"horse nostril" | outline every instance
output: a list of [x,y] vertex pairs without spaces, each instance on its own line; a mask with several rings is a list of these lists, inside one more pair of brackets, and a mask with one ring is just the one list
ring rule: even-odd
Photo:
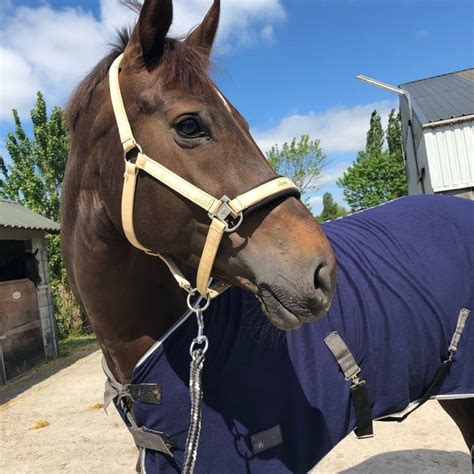
[[324,262],[320,262],[317,267],[314,274],[314,286],[316,290],[319,290],[329,297],[331,290],[331,272],[328,266]]

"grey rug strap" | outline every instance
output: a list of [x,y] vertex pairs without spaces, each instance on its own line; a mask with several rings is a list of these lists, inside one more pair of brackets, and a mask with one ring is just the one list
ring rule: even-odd
[[104,409],[107,413],[107,408],[114,399],[122,393],[124,386],[119,382],[115,378],[108,366],[106,362],[105,357],[102,356],[101,365],[102,363],[102,368],[106,376],[104,391]]
[[470,310],[463,308],[460,312],[458,318],[456,328],[451,341],[449,348],[449,352],[454,355],[457,350],[458,345],[470,314]]
[[[119,396],[119,401],[124,397],[130,398],[132,402],[135,400],[141,400],[148,403],[161,404],[161,386],[154,384],[130,384],[124,385],[117,381],[108,367],[104,357],[102,359],[102,367],[106,376],[104,396],[104,410],[106,411],[111,402]],[[123,402],[122,407],[130,425],[127,425],[136,445],[140,448],[140,452],[137,467],[141,466],[143,458],[146,454],[145,450],[149,449],[161,452],[168,455],[173,456],[170,450],[172,446],[171,439],[164,433],[151,430],[145,427],[138,427],[131,412]]]
[[170,456],[172,456],[170,449],[172,445],[171,441],[164,433],[146,429],[147,428],[134,426],[129,426],[128,428],[133,438],[136,445],[141,448],[149,449],[161,452]]
[[355,434],[359,439],[373,437],[373,421],[370,402],[365,380],[361,380],[358,376],[361,370],[353,355],[341,337],[337,332],[333,332],[323,340],[332,353],[340,367],[347,382],[351,379],[351,396],[355,411],[357,427],[355,429]]
[[361,370],[349,349],[339,334],[335,331],[325,338],[324,341],[332,353],[340,367],[347,381],[358,375]]
[[148,403],[161,405],[162,395],[161,385],[149,383],[133,384],[128,384],[124,385],[116,380],[107,365],[104,356],[102,359],[102,367],[106,377],[104,392],[104,410],[106,411],[111,402],[117,397],[121,398],[128,397],[133,401],[137,400]]

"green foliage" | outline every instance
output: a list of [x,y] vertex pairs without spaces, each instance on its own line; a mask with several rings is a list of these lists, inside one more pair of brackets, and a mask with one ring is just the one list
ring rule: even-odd
[[352,211],[362,210],[402,196],[407,194],[407,180],[403,156],[400,117],[395,110],[391,110],[387,134],[388,150],[382,150],[383,139],[384,135],[381,126],[380,117],[376,111],[371,114],[370,129],[367,135],[367,146],[365,151],[360,151],[355,161],[336,183],[343,188],[344,196]]
[[281,148],[277,145],[273,146],[267,154],[267,159],[277,173],[289,177],[296,185],[299,189],[302,195],[307,192],[317,190],[317,182],[326,161],[326,156],[322,151],[320,147],[320,140],[311,140],[308,135],[302,135],[299,140],[295,138],[289,143],[285,142]]
[[97,346],[96,336],[93,334],[86,334],[70,333],[67,337],[62,339],[59,343],[59,353],[61,357],[67,357],[73,354],[79,350],[85,350],[92,349],[96,350]]
[[321,213],[317,218],[318,222],[323,222],[345,216],[350,213],[343,207],[338,205],[333,198],[332,193],[326,192],[323,196],[323,209]]
[[7,137],[6,146],[13,164],[8,166],[0,156],[0,170],[6,179],[0,180],[0,196],[18,201],[34,211],[54,220],[59,221],[60,196],[69,146],[69,139],[62,113],[61,108],[54,108],[48,120],[46,106],[41,93],[37,93],[37,102],[31,113],[34,137],[32,140],[26,135],[17,112],[13,109],[13,114],[15,125],[15,133],[9,133]]
[[400,112],[393,109],[390,111],[386,135],[388,150],[391,155],[395,155],[399,161],[403,163],[403,156],[402,133]]
[[407,186],[404,166],[397,161],[392,155],[386,151],[371,154],[365,151],[360,151],[355,161],[338,181],[338,184],[344,188],[344,195],[345,199],[353,211],[357,211],[371,207],[407,194]]
[[376,154],[382,152],[382,149],[384,141],[384,133],[380,116],[375,109],[371,115],[370,121],[370,125],[369,130],[367,134],[366,147],[367,152]]
[[[46,105],[42,93],[37,92],[37,101],[31,113],[33,132],[32,139],[27,135],[16,110],[12,110],[16,131],[7,135],[6,147],[11,159],[11,164],[7,164],[4,158],[0,156],[0,196],[15,201],[40,214],[57,222],[60,218],[60,199],[69,147],[69,137],[62,111],[59,107],[55,107],[48,118]],[[46,242],[52,289],[58,323],[59,335],[63,337],[67,335],[71,325],[71,310],[76,317],[74,325],[77,326],[77,315],[79,311],[68,288],[66,274],[61,255],[59,234],[46,237]]]

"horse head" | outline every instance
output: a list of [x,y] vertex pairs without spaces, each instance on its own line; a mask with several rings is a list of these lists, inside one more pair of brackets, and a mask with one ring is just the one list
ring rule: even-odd
[[[237,196],[275,178],[275,174],[250,134],[249,125],[227,98],[222,95],[208,74],[211,52],[219,21],[220,2],[215,0],[203,21],[182,41],[167,37],[172,21],[172,0],[146,0],[142,6],[138,21],[123,51],[119,76],[119,86],[128,121],[141,150],[158,163],[212,196]],[[284,330],[298,328],[302,323],[321,317],[329,309],[335,280],[335,259],[329,244],[315,219],[297,198],[285,195],[246,213],[238,230],[224,235],[211,274],[223,281],[251,291],[260,299],[263,310],[273,324]],[[139,172],[134,199],[133,225],[138,240],[147,249],[171,256],[179,264],[198,268],[209,227],[209,217],[202,209],[147,174]],[[124,172],[123,151],[111,100],[109,84],[104,80],[97,85],[80,120],[74,117],[74,107],[70,107],[69,122],[75,136],[87,136],[89,157],[86,166],[85,179],[99,179],[101,199],[112,227],[124,238],[124,230],[120,202]],[[132,150],[126,160],[134,163],[136,150]]]
[[39,262],[36,258],[38,253],[38,249],[36,249],[35,252],[25,252],[23,255],[23,261],[26,277],[32,281],[37,287],[42,281],[39,270]]

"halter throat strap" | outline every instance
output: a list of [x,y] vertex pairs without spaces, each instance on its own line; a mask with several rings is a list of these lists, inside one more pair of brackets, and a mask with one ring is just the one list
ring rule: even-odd
[[[126,237],[132,245],[150,255],[156,256],[163,260],[181,288],[192,294],[199,292],[204,298],[213,299],[229,286],[220,282],[209,288],[209,283],[215,259],[224,233],[236,231],[244,219],[243,212],[262,203],[277,199],[283,195],[291,195],[299,197],[299,191],[292,181],[284,177],[278,177],[232,199],[225,196],[218,199],[179,176],[146,155],[134,137],[127,115],[120,89],[119,76],[120,65],[123,53],[115,59],[109,71],[109,82],[112,105],[124,153],[125,165],[124,181],[121,204],[122,224]],[[137,180],[140,169],[166,186],[203,209],[211,220],[210,226],[198,268],[195,290],[178,268],[170,256],[154,252],[140,243],[134,230],[134,204]],[[128,160],[127,156],[133,149],[138,151],[135,163]]]

